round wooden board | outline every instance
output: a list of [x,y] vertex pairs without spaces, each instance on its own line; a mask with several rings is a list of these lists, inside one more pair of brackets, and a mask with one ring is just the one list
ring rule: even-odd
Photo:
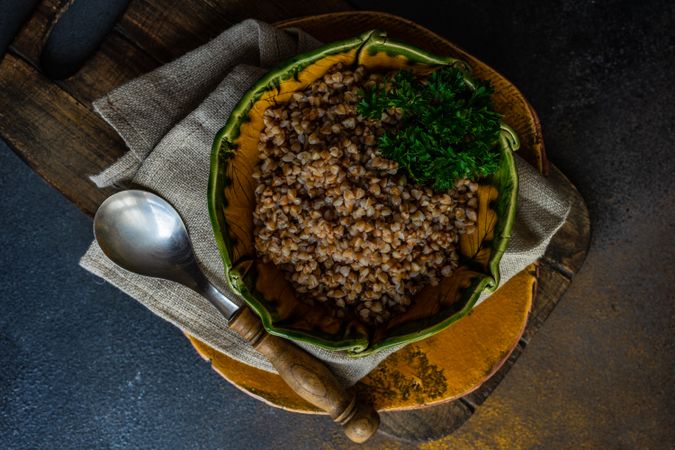
[[[468,394],[498,370],[507,359],[524,331],[531,305],[536,279],[536,266],[532,265],[512,279],[466,317],[434,336],[406,347],[391,355],[355,386],[365,401],[371,401],[378,411],[392,411],[420,408],[449,401]],[[279,376],[253,367],[233,359],[215,350],[192,336],[187,336],[200,355],[211,362],[213,368],[226,379],[245,392],[273,406],[301,413],[323,413],[305,401],[289,388]]]
[[[471,414],[475,406],[465,396],[478,388],[506,363],[522,337],[533,301],[537,278],[537,265],[532,265],[508,282],[468,316],[437,335],[409,346],[393,354],[355,386],[361,395],[368,397],[383,414],[381,430],[404,440],[427,440],[445,435],[461,425]],[[538,117],[520,91],[501,75],[482,62],[431,31],[403,18],[379,12],[346,12],[300,18],[277,23],[280,28],[297,27],[325,42],[347,38],[371,29],[383,29],[391,36],[436,53],[454,56],[468,61],[477,77],[491,80],[496,89],[494,100],[505,121],[515,129],[521,140],[519,155],[545,175],[549,172]],[[187,336],[200,355],[211,362],[216,371],[244,392],[273,406],[302,413],[321,413],[288,388],[278,375],[260,370],[234,360],[192,337]]]

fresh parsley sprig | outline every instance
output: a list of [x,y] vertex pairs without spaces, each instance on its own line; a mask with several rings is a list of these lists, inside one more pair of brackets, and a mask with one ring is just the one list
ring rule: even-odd
[[449,66],[437,70],[424,79],[418,78],[409,71],[400,71],[368,90],[360,92],[361,98],[356,110],[363,116],[378,119],[393,108],[400,108],[403,114],[400,124],[395,130],[389,130],[379,138],[379,148],[385,157],[397,161],[399,165],[416,184],[430,185],[438,192],[452,187],[457,179],[464,178],[476,179],[493,173],[498,169],[500,154],[497,144],[500,130],[500,115],[494,111],[490,99],[493,89],[488,81],[474,80],[475,90],[468,85],[459,69]]

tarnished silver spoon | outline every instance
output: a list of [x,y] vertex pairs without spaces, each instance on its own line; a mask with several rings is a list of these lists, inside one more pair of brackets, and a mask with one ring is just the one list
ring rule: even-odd
[[228,319],[230,328],[248,340],[252,346],[265,355],[290,387],[307,401],[327,412],[334,420],[342,425],[346,435],[355,442],[363,442],[375,433],[379,425],[379,416],[372,406],[357,402],[354,393],[346,391],[331,372],[322,362],[289,341],[267,334],[257,316],[246,307],[239,306],[210,283],[198,266],[187,230],[179,214],[167,201],[152,193],[139,190],[127,190],[115,194],[104,201],[97,211],[94,220],[94,232],[96,240],[103,251],[113,262],[126,270],[147,276],[169,280],[182,284],[204,296]]

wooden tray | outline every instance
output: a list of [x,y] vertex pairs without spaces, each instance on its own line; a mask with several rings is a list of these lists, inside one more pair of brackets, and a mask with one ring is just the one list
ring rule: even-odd
[[[205,42],[236,22],[251,17],[271,22],[289,17],[339,10],[347,10],[351,7],[342,0],[317,0],[312,2],[263,0],[242,3],[229,0],[187,0],[179,16],[168,0],[146,0],[133,2],[99,49],[82,69],[73,77],[57,82],[46,79],[37,69],[40,51],[46,31],[65,3],[61,0],[42,0],[30,20],[23,28],[0,63],[0,130],[0,135],[37,173],[87,214],[92,215],[98,206],[114,190],[97,188],[86,178],[106,168],[126,151],[124,144],[114,131],[92,111],[91,102],[118,86],[179,56]],[[476,390],[455,400],[416,410],[383,412],[381,429],[390,435],[413,441],[434,439],[447,434],[465,422],[490,394],[508,371],[557,303],[583,262],[589,242],[589,222],[585,204],[572,185],[568,185],[573,198],[572,213],[539,263],[529,321],[511,354],[496,373]],[[382,13],[347,12],[286,20],[278,25],[300,27],[324,41],[334,40],[373,28],[385,29],[393,36],[439,53],[453,53],[473,64],[477,76],[486,77],[487,66],[428,30],[404,19]],[[544,173],[548,171],[538,119],[520,93],[514,87],[510,92],[513,105],[519,108],[521,114],[507,113],[507,120],[521,135],[523,147],[518,153]],[[196,345],[201,353],[214,358],[214,367],[218,370],[219,359],[202,346]],[[501,361],[494,357],[490,364],[495,371]],[[449,384],[448,393],[462,391]],[[560,176],[552,167],[550,176]],[[534,131],[521,134],[524,127]],[[266,401],[273,402],[275,398],[267,396]],[[414,387],[418,381],[411,376]],[[304,409],[300,403],[294,409]]]
[[[561,179],[575,201],[568,222],[554,239],[546,257],[514,277],[467,317],[435,336],[404,348],[389,357],[355,386],[359,393],[370,400],[382,414],[381,431],[393,437],[410,441],[423,441],[447,435],[466,421],[475,410],[492,392],[514,363],[536,330],[546,318],[564,291],[583,260],[588,243],[588,215],[584,204],[576,189],[554,167],[551,175]],[[510,105],[502,110],[506,122],[516,129],[523,143],[519,154],[543,174],[549,173],[538,117],[524,97],[510,82],[480,61],[427,29],[407,20],[389,14],[366,12],[348,12],[314,16],[280,22],[277,26],[301,28],[324,42],[347,38],[374,28],[383,29],[390,35],[434,52],[459,57],[469,62],[478,77],[493,80],[500,103]],[[202,357],[210,361],[215,371],[244,392],[273,406],[296,412],[323,414],[289,389],[279,376],[243,364],[215,350],[193,337],[187,336]]]

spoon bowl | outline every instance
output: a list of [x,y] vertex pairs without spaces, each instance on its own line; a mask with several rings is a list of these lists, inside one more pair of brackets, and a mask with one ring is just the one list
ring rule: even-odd
[[102,250],[114,263],[127,270],[143,275],[170,280],[187,286],[205,297],[228,319],[230,328],[249,342],[252,346],[269,359],[280,375],[299,396],[327,412],[337,422],[341,424],[346,435],[355,442],[364,442],[375,433],[379,425],[379,416],[371,405],[357,402],[355,395],[343,388],[329,369],[320,361],[288,341],[267,334],[257,316],[246,307],[240,312],[240,307],[211,284],[198,267],[187,230],[179,214],[167,201],[152,193],[139,190],[128,190],[111,195],[99,208],[94,219],[94,235]]
[[126,270],[142,275],[170,280],[182,284],[203,295],[210,300],[229,320],[240,307],[220,292],[209,282],[198,267],[187,229],[177,211],[164,199],[147,191],[137,190],[127,190],[115,194],[104,201],[97,211],[94,220],[94,235],[103,252],[115,263]]

